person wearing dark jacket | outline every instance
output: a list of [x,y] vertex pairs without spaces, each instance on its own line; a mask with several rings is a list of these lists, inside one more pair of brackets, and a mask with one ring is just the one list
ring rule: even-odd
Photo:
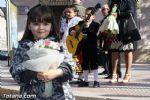
[[136,47],[135,43],[131,43],[133,42],[127,44],[123,44],[120,40],[122,40],[124,38],[124,34],[126,34],[128,30],[131,30],[134,26],[133,27],[133,22],[131,17],[131,13],[135,21],[137,21],[136,14],[136,1],[134,0],[109,0],[109,3],[111,10],[113,6],[117,4],[117,13],[115,13],[113,14],[117,16],[117,20],[119,27],[119,36],[118,34],[117,39],[116,41],[113,41],[112,45],[111,43],[112,59],[112,71],[113,69],[112,80],[111,78],[110,82],[113,83],[118,81],[117,68],[117,64],[119,60],[119,54],[120,52],[124,52],[125,53],[125,57],[126,69],[125,74],[123,80],[124,83],[130,82],[129,81],[131,77],[131,69],[133,58],[133,52],[136,48]]
[[[81,45],[81,49],[80,49],[82,53],[81,55],[82,57],[82,61],[81,65],[83,70],[83,75],[85,80],[80,83],[79,82],[79,87],[85,87],[89,86],[88,78],[89,72],[93,72],[94,74],[94,82],[93,87],[99,87],[100,85],[98,81],[98,70],[97,49],[97,35],[96,35],[98,31],[99,25],[97,22],[94,22],[95,16],[94,14],[90,16],[88,20],[79,22],[78,25],[81,26],[84,24],[84,27],[82,29],[83,34],[83,38],[80,44]],[[85,19],[88,18],[89,15],[93,13],[91,12],[95,10],[94,9],[93,7],[90,7],[86,9],[85,15]],[[72,31],[73,28],[70,29],[72,36],[75,33],[73,29]]]

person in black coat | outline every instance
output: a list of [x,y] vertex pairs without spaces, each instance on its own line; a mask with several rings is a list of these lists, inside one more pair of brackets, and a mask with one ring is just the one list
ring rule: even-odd
[[117,64],[119,60],[119,54],[120,52],[124,52],[125,54],[125,58],[126,68],[125,75],[123,81],[125,83],[129,82],[129,81],[131,77],[131,69],[133,58],[133,51],[134,51],[136,47],[134,43],[122,44],[121,41],[117,41],[119,40],[123,40],[121,39],[124,38],[124,33],[125,35],[127,31],[132,29],[134,26],[133,27],[133,22],[131,18],[131,13],[135,21],[137,21],[136,16],[136,1],[134,0],[109,0],[109,3],[111,10],[115,3],[116,5],[117,3],[117,13],[115,13],[113,14],[117,16],[117,20],[119,27],[119,35],[117,36],[118,40],[113,42],[111,45],[112,57],[112,67],[113,71],[112,78],[110,81],[112,83],[117,82],[118,78],[117,71]]
[[[82,21],[77,24],[80,26],[82,26],[84,22],[84,26],[82,30],[83,36],[83,38],[81,42],[80,43],[80,51],[82,55],[82,61],[81,66],[83,71],[83,75],[85,79],[85,80],[80,82],[79,85],[79,87],[84,87],[89,86],[88,77],[89,72],[94,72],[94,82],[93,87],[99,87],[100,85],[98,81],[98,65],[97,58],[98,60],[97,51],[97,35],[96,35],[98,31],[99,27],[99,24],[96,22],[94,22],[95,17],[97,16],[93,15],[90,16],[89,14],[91,14],[94,9],[93,7],[90,7],[86,9],[85,15],[85,19],[89,17],[89,19],[85,21]],[[72,30],[71,34],[73,32]]]

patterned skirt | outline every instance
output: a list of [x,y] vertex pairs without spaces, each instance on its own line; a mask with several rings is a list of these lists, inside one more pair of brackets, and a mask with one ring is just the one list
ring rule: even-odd
[[134,45],[134,43],[123,44],[122,42],[118,40],[114,40],[112,43],[110,48],[112,52],[121,52],[130,51],[134,51],[135,50]]

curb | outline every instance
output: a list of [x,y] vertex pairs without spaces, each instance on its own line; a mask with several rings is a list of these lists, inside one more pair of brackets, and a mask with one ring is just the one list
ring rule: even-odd
[[75,99],[78,100],[116,100],[114,99],[107,98],[103,98],[91,97],[85,97],[81,96],[83,97],[79,96],[75,96]]
[[0,96],[2,96],[4,94],[18,94],[20,92],[16,90],[1,88],[0,86]]
[[[4,96],[2,95],[6,94],[10,95],[11,93],[11,95],[15,94],[19,94],[19,91],[10,89],[2,88],[0,86],[0,100],[9,100],[2,97]],[[107,98],[103,98],[91,97],[79,96],[75,96],[75,99],[78,100],[115,100],[113,99]],[[12,100],[12,99],[11,98],[11,100]],[[15,99],[14,98],[14,100],[15,100]]]
[[[7,94],[9,95],[18,94],[19,94],[19,91],[15,90],[2,88],[0,86],[0,100],[10,100],[5,98],[4,99],[4,94],[8,95]],[[11,100],[13,100],[12,98]]]

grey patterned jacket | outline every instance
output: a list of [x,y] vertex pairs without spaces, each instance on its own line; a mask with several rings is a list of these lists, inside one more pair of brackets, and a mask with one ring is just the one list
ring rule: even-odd
[[[27,56],[27,52],[34,43],[35,42],[33,42],[29,40],[26,40],[19,42],[19,45],[14,56],[14,57],[10,70],[10,72],[15,81],[20,85],[20,94],[23,96],[19,99],[24,100],[65,100],[65,98],[63,89],[62,85],[64,81],[65,82],[71,79],[72,77],[72,70],[70,65],[64,62],[58,67],[62,69],[64,73],[63,76],[60,77],[56,79],[52,80],[53,90],[53,92],[51,96],[47,97],[43,96],[43,93],[45,89],[45,83],[41,81],[39,81],[36,77],[36,73],[28,70],[22,65],[22,61],[23,62],[30,59],[28,55]],[[34,98],[25,98],[23,97],[27,97],[27,95],[34,95]]]

